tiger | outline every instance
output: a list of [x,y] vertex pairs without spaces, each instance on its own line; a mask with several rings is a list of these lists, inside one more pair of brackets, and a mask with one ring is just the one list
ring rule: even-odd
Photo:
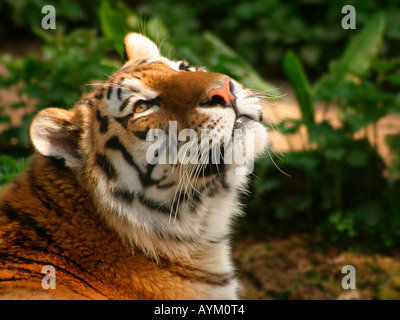
[[[29,130],[30,139],[35,151],[25,171],[5,187],[0,197],[0,299],[145,300],[167,300],[240,299],[242,288],[232,258],[232,222],[244,212],[239,197],[247,187],[251,171],[240,174],[236,171],[242,164],[235,160],[226,161],[223,151],[214,157],[214,162],[152,161],[163,153],[169,156],[187,146],[187,139],[172,139],[174,128],[178,133],[188,128],[198,136],[191,145],[204,145],[211,135],[200,136],[205,128],[216,137],[233,137],[235,131],[241,130],[237,145],[247,163],[262,156],[268,145],[268,131],[264,123],[260,99],[255,92],[227,75],[191,65],[186,61],[164,57],[155,43],[143,34],[129,33],[124,37],[125,59],[122,67],[101,83],[95,84],[71,109],[51,107],[41,110],[32,119]],[[218,146],[205,148],[197,160],[215,150],[223,150],[229,143],[225,141]],[[160,142],[162,135],[154,136],[160,129],[173,147]],[[244,147],[253,145],[251,152]]]

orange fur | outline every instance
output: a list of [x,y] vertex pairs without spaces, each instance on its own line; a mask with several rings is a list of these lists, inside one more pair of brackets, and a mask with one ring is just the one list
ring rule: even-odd
[[[114,232],[107,227],[96,212],[88,195],[81,192],[78,183],[66,170],[60,169],[54,161],[37,154],[29,168],[21,177],[4,191],[0,199],[3,209],[0,215],[0,295],[7,299],[31,298],[78,299],[188,299],[196,297],[190,283],[203,275],[192,275],[190,270],[176,264],[164,261],[159,265],[139,252],[132,253]],[[52,264],[56,270],[56,289],[42,289],[41,282],[44,276],[41,272],[43,265]],[[7,218],[5,206],[11,216],[13,210],[18,213],[16,219]],[[50,209],[45,206],[46,198],[50,198],[54,204]]]

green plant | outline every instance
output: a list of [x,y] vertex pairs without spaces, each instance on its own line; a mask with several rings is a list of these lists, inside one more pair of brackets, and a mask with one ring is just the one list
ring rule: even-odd
[[[272,162],[267,159],[257,165],[255,174],[263,179],[254,184],[255,199],[249,203],[254,219],[258,220],[260,216],[271,215],[270,221],[295,221],[296,228],[318,230],[327,234],[334,240],[348,241],[366,241],[370,246],[381,247],[389,247],[399,243],[400,225],[400,199],[394,195],[399,193],[399,184],[393,175],[391,181],[383,176],[388,166],[381,158],[377,150],[377,121],[391,112],[400,110],[399,95],[395,88],[400,69],[399,61],[395,59],[385,60],[378,56],[385,29],[385,16],[378,12],[362,30],[354,35],[341,56],[331,62],[329,71],[311,86],[299,59],[294,52],[288,52],[285,57],[283,67],[293,86],[301,112],[302,120],[287,119],[280,127],[285,135],[297,132],[304,125],[307,130],[307,140],[302,151],[293,151],[286,153],[279,165],[282,170],[289,173],[293,178],[289,178],[276,172]],[[326,119],[327,109],[335,106],[340,126],[335,126]],[[324,103],[323,119],[317,123],[314,118],[316,101]],[[389,140],[391,147],[399,153],[399,141],[397,135]],[[373,129],[372,141],[368,139],[367,130]]]
[[[0,57],[0,61],[7,70],[7,75],[0,76],[0,88],[14,89],[21,100],[20,102],[0,106],[0,123],[5,123],[9,127],[0,133],[0,147],[3,152],[14,154],[27,154],[31,152],[28,146],[28,127],[33,114],[46,107],[52,107],[71,108],[83,93],[93,88],[87,85],[97,79],[103,80],[121,65],[119,61],[106,57],[112,48],[111,44],[106,40],[97,36],[95,31],[86,29],[77,29],[68,34],[64,33],[63,29],[59,28],[54,32],[46,32],[42,30],[40,34],[45,42],[41,50],[41,55],[31,55],[26,57],[18,58],[5,54]],[[11,119],[7,114],[6,110],[15,110],[20,108],[24,109],[23,121],[21,125],[11,127]],[[33,108],[26,108],[25,103],[27,99],[31,102]]]
[[[305,70],[315,78],[326,71],[326,63],[339,55],[346,43],[349,34],[353,34],[366,25],[375,12],[383,10],[387,18],[387,22],[390,27],[385,30],[385,38],[392,44],[384,48],[386,56],[396,57],[399,49],[400,31],[399,19],[400,13],[398,5],[395,1],[385,0],[378,2],[370,0],[361,1],[351,0],[338,0],[333,2],[328,0],[312,1],[308,0],[296,1],[261,0],[235,1],[233,5],[231,0],[204,0],[200,2],[189,2],[177,1],[172,7],[168,1],[160,0],[155,0],[140,3],[136,8],[144,17],[156,14],[169,26],[174,37],[197,33],[201,30],[210,30],[260,71],[262,75],[268,78],[275,76],[282,77],[282,71],[280,67],[284,54],[289,49],[295,51],[303,63]],[[341,26],[341,20],[344,16],[340,11],[344,5],[354,5],[357,13],[356,25],[358,29],[344,31]]]
[[99,10],[99,14],[101,25],[101,29],[105,37],[111,41],[119,55],[123,57],[123,38],[126,33],[132,31],[139,32],[143,32],[150,38],[160,45],[162,54],[168,57],[187,60],[195,65],[204,66],[211,71],[225,73],[240,81],[244,84],[258,91],[266,93],[273,98],[280,97],[281,95],[278,89],[273,85],[261,77],[257,71],[234,50],[225,43],[216,35],[208,31],[191,34],[185,34],[181,36],[173,34],[162,20],[156,15],[151,16],[147,21],[143,21],[138,14],[129,9],[126,5],[121,2],[112,7],[108,0],[102,0]]
[[23,171],[26,167],[30,159],[29,157],[25,158],[17,158],[17,159],[7,155],[0,155],[0,191],[4,186],[4,185],[13,180],[16,179],[17,175]]

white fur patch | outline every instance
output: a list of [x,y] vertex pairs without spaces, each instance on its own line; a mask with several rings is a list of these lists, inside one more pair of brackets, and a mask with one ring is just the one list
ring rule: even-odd
[[[230,254],[229,237],[232,217],[242,214],[237,194],[247,185],[247,176],[235,174],[236,164],[228,165],[223,175],[207,177],[202,176],[197,166],[179,164],[174,167],[168,164],[156,164],[149,176],[153,184],[144,185],[138,172],[121,154],[120,150],[105,149],[105,155],[115,168],[117,178],[109,182],[106,175],[99,169],[97,180],[97,189],[98,201],[106,208],[120,216],[125,223],[123,230],[118,230],[123,236],[157,261],[159,252],[173,261],[185,262],[198,269],[215,274],[232,274],[233,270]],[[218,106],[197,107],[198,111],[208,116],[210,120],[203,124],[203,128],[212,127],[210,133],[224,140],[224,137],[232,138],[232,133],[240,115],[246,115],[240,121],[240,128],[245,132],[252,132],[253,136],[245,134],[240,142],[243,147],[252,144],[255,148],[245,155],[247,160],[252,161],[265,150],[268,140],[268,133],[262,123],[258,122],[261,110],[259,100],[233,80],[233,92],[236,98],[236,110],[232,107]],[[146,87],[139,79],[126,79],[121,83],[124,88],[119,97],[115,89],[106,102],[110,115],[117,117],[122,117],[131,113],[135,102],[142,100],[150,100],[157,97],[157,92]],[[196,284],[199,299],[237,299],[238,281],[233,279],[220,286],[213,286],[206,284]],[[120,139],[127,151],[144,175],[148,167],[146,151],[151,142],[147,141],[138,141],[132,144]],[[165,61],[174,71],[179,71],[181,61],[171,61],[162,57],[154,57],[146,62]],[[114,192],[124,192],[133,196],[131,200],[119,198]],[[137,116],[146,116],[158,110],[158,105]],[[180,199],[179,192],[186,194],[187,198]],[[122,101],[128,101],[125,106],[121,108]]]
[[[133,112],[133,107],[135,103],[141,100],[146,101],[151,100],[157,97],[158,93],[148,88],[138,79],[134,78],[126,79],[120,84],[121,88],[121,99],[118,98],[117,91],[118,86],[116,84],[109,98],[104,100],[107,106],[107,108],[110,114],[115,117],[123,117]],[[125,101],[127,103],[121,111],[121,107]],[[152,109],[153,112],[157,110]]]

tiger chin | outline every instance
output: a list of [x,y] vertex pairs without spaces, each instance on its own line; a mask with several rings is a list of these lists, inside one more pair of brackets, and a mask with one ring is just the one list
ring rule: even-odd
[[[183,61],[172,60],[162,57],[156,45],[142,34],[130,33],[124,39],[127,62],[104,83],[97,85],[70,110],[55,108],[44,109],[35,116],[30,127],[30,137],[36,151],[26,171],[6,187],[0,197],[0,298],[5,299],[239,299],[240,287],[230,256],[230,225],[233,217],[241,213],[238,195],[246,186],[247,175],[239,172],[243,165],[235,160],[228,161],[224,149],[235,136],[238,142],[231,151],[235,156],[238,147],[246,163],[250,163],[263,153],[268,143],[268,133],[262,122],[261,106],[254,93],[226,75],[208,72],[204,68],[194,67]],[[178,158],[189,137],[180,137],[181,132],[188,129],[198,137],[189,145],[204,151],[191,158],[197,161],[185,162]],[[157,130],[162,131],[168,143],[161,144],[149,159],[149,151],[158,140],[149,138]],[[46,273],[42,272],[45,265],[54,269],[54,288],[45,287]],[[218,138],[229,138],[216,149],[206,145],[209,138],[204,132]],[[212,151],[221,151],[215,162],[202,160]],[[174,152],[173,143],[178,159],[174,162],[169,161]],[[168,161],[152,161],[163,154]],[[173,140],[172,127],[178,132]],[[233,133],[238,131],[243,134],[237,137]]]

